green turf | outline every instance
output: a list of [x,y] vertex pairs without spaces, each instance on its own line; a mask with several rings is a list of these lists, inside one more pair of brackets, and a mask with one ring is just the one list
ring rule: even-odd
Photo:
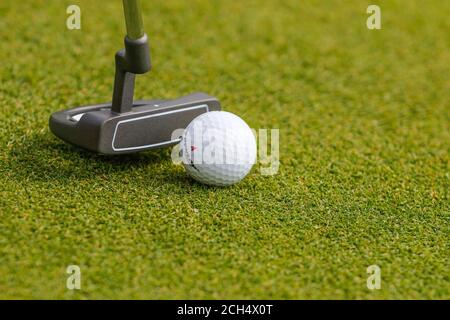
[[[81,151],[59,141],[49,131],[47,123],[50,113],[68,107],[111,100],[114,54],[121,46],[125,29],[120,1],[1,0],[0,13],[0,298],[90,299],[113,298],[289,298],[373,299],[382,298],[450,298],[449,259],[449,147],[450,1],[375,1],[382,7],[382,31],[369,31],[366,27],[366,7],[374,1],[169,0],[144,1],[146,31],[151,35],[154,72],[138,79],[137,90],[139,97],[174,97],[201,90],[218,96],[226,110],[239,114],[254,128],[281,128],[281,167],[276,177],[261,176],[258,165],[244,182],[232,188],[208,188],[192,182],[182,168],[171,163],[169,150],[122,157],[106,158]],[[65,29],[66,6],[76,3],[83,9],[82,31],[69,31]],[[72,263],[82,268],[82,291],[67,291],[65,268]],[[371,291],[366,288],[366,268],[376,263],[382,270],[382,290]]]

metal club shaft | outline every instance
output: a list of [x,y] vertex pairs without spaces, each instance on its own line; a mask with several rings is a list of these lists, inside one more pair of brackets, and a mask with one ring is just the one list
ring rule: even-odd
[[141,38],[144,34],[144,29],[142,15],[142,9],[140,0],[123,0],[124,11],[127,29],[127,34],[130,39],[135,40]]

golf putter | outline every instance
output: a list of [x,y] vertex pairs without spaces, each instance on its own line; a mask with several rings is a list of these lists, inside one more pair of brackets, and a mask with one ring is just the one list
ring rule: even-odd
[[204,113],[212,111],[219,111],[222,107],[217,99],[204,93],[197,93],[176,99],[170,100],[155,99],[134,101],[135,75],[148,73],[151,69],[150,53],[148,37],[144,32],[140,0],[123,0],[127,29],[127,35],[125,39],[125,48],[117,53],[115,57],[115,64],[116,70],[112,103],[99,104],[75,108],[57,112],[51,115],[49,123],[50,129],[56,136],[65,141],[88,150],[107,155],[124,154],[171,146],[179,143],[180,138],[171,136],[176,129],[185,129],[193,119]]

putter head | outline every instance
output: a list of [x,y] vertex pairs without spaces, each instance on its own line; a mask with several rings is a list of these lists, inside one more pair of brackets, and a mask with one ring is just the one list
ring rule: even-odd
[[221,111],[220,102],[215,98],[203,93],[197,93],[174,100],[148,100],[134,101],[131,112],[119,113],[113,112],[111,103],[75,108],[54,113],[50,118],[49,124],[51,130],[56,136],[65,141],[88,150],[107,155],[111,155],[132,153],[175,145],[180,141],[179,137],[173,137],[174,130],[185,129],[193,119],[204,113],[212,111]]
[[202,114],[211,111],[217,111],[221,109],[219,101],[215,98],[203,93],[198,93],[173,100],[152,100],[134,101],[134,92],[136,75],[148,73],[151,69],[151,64],[149,40],[143,29],[140,1],[136,0],[123,0],[124,9],[127,26],[127,35],[124,40],[125,49],[119,50],[115,56],[115,74],[113,98],[111,103],[76,108],[55,113],[50,118],[49,125],[52,132],[58,137],[65,141],[88,150],[107,155],[132,153],[174,145],[180,141],[179,136],[174,135],[175,131],[186,128],[193,119]]

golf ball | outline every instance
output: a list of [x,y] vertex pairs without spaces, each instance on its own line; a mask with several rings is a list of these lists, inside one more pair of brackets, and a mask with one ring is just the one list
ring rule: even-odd
[[237,183],[247,176],[256,161],[256,157],[257,149],[255,136],[249,126],[240,118],[232,113],[219,111],[215,111],[202,114],[193,120],[185,130],[181,140],[180,149],[180,156],[183,164],[188,174],[196,180],[202,183],[213,186],[229,186]]

